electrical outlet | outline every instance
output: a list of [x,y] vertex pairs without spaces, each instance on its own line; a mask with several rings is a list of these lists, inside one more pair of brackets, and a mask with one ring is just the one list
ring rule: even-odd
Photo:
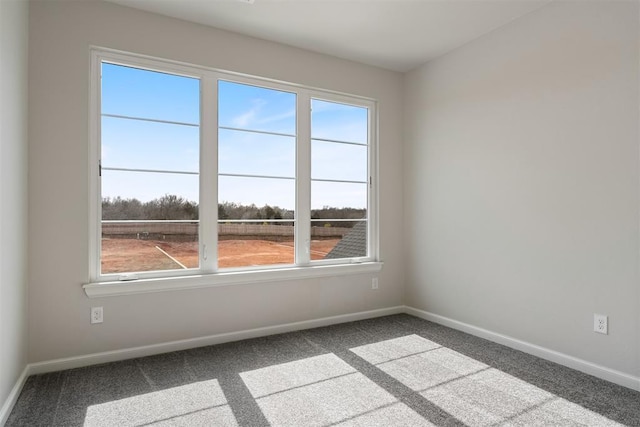
[[103,321],[103,307],[91,307],[91,324],[95,324],[104,322]]
[[594,314],[594,332],[600,333],[603,334],[608,334],[608,317],[605,315],[598,314]]
[[373,290],[379,289],[378,288],[378,279],[379,278],[375,277],[373,278],[372,279],[372,284],[371,286]]

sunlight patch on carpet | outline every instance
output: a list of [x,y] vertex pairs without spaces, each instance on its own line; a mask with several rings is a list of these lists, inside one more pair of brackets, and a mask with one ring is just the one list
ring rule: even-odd
[[550,425],[622,426],[617,423],[588,409],[568,401],[522,380],[417,335],[410,335],[379,342],[349,349],[354,353],[419,394],[431,403],[436,405],[468,426],[513,425],[517,426]]
[[219,385],[218,381],[214,379],[190,384],[95,405],[88,407],[84,423],[84,427],[103,426],[134,426],[152,425],[156,426],[175,425],[191,426],[198,425],[234,427],[238,424]]
[[433,426],[429,422],[334,354],[327,354],[241,373],[241,377],[270,424],[274,426],[325,426],[329,425],[348,426],[389,426]]

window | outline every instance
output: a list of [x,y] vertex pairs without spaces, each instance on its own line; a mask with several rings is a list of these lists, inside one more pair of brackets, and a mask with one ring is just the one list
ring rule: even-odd
[[294,248],[296,181],[296,94],[267,88],[220,80],[218,84],[218,165],[218,268],[226,268],[265,265],[290,265],[295,263]]
[[199,156],[199,79],[102,62],[101,116],[101,274],[125,273],[182,269],[195,269],[199,267],[198,244]]
[[370,100],[170,62],[96,49],[92,53],[92,124],[91,282],[198,276],[208,278],[225,277],[225,273],[287,271],[326,266],[348,266],[377,261],[375,203],[375,103]]
[[368,256],[367,225],[369,176],[368,161],[368,108],[315,99],[311,99],[311,236],[320,238],[328,233],[339,238],[337,244],[327,247],[322,240],[311,240],[311,254],[319,254],[325,259],[333,259],[363,257]]

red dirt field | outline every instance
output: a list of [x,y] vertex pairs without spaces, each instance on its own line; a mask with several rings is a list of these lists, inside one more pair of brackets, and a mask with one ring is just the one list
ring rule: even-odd
[[[102,238],[102,274],[143,271],[168,270],[198,267],[198,242],[173,242],[149,240],[125,239],[114,239]],[[290,264],[294,263],[294,251],[293,242],[276,242],[261,240],[223,240],[218,243],[218,267],[223,268],[261,265]],[[339,239],[315,240],[311,242],[311,260],[323,259],[328,252],[338,243]]]

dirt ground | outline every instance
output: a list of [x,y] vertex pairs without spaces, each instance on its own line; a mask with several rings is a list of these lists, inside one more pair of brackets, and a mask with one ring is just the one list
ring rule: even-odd
[[[102,274],[143,271],[164,270],[198,267],[198,242],[172,242],[148,240],[124,239],[111,239],[103,238],[102,243]],[[218,243],[218,262],[219,268],[280,264],[294,264],[294,241],[284,242],[275,242],[260,240],[225,240]],[[319,240],[311,242],[311,260],[323,259],[328,252],[336,245],[339,239]]]

